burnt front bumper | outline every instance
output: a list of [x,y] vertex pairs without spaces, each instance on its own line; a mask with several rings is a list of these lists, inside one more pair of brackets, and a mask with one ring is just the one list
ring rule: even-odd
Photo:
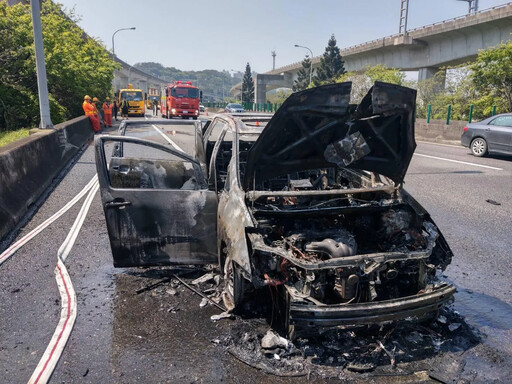
[[347,328],[365,325],[374,325],[407,319],[420,320],[432,314],[453,298],[456,288],[448,284],[444,284],[434,288],[431,292],[401,298],[377,302],[337,305],[310,305],[296,302],[292,299],[290,303],[290,324],[300,329],[311,328],[332,328],[336,327]]

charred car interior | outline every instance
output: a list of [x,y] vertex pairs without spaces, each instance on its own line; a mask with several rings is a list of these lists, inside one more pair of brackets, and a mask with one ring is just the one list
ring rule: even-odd
[[[403,189],[404,178],[415,148],[414,129],[415,90],[377,81],[359,105],[350,105],[351,83],[332,84],[292,94],[270,119],[246,115],[242,117],[220,115],[199,131],[202,138],[202,148],[192,157],[179,155],[183,164],[140,163],[139,169],[164,174],[167,185],[155,185],[153,190],[168,189],[167,199],[188,195],[171,203],[147,197],[139,199],[141,207],[149,202],[167,207],[149,220],[133,216],[128,226],[122,224],[125,219],[112,216],[129,214],[106,205],[114,202],[121,187],[134,188],[116,174],[134,165],[115,152],[102,182],[100,167],[107,168],[105,157],[99,148],[106,139],[96,138],[97,154],[104,164],[97,163],[109,236],[140,220],[164,225],[146,237],[131,231],[132,246],[124,245],[121,235],[111,243],[115,259],[114,243],[122,251],[128,265],[162,265],[180,262],[212,262],[212,239],[203,242],[216,226],[216,252],[225,283],[223,296],[225,307],[232,311],[242,310],[249,303],[262,297],[267,298],[269,311],[288,335],[328,328],[378,325],[405,319],[422,319],[434,316],[441,306],[453,299],[455,288],[437,277],[450,262],[453,255],[442,234],[426,210]],[[176,214],[194,214],[193,235],[182,231],[179,236],[164,231],[176,231]],[[195,257],[179,257],[169,254],[177,251],[183,254],[193,248]],[[194,178],[194,184],[182,190],[189,178]],[[205,206],[208,213],[195,220]],[[207,225],[209,230],[199,230],[197,225]],[[200,247],[207,244],[208,252],[201,252]],[[175,247],[188,241],[189,247]],[[128,256],[136,250],[138,257]],[[173,217],[168,209],[172,205]]]

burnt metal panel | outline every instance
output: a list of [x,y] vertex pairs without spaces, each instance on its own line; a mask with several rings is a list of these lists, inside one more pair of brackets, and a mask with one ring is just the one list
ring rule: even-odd
[[351,82],[322,86],[292,94],[275,114],[263,131],[248,155],[247,170],[243,184],[245,191],[254,183],[294,171],[326,167],[336,164],[342,168],[350,168],[376,172],[388,177],[398,184],[402,182],[416,145],[414,139],[414,115],[416,90],[377,81],[357,108],[349,105]]
[[290,321],[297,326],[302,327],[322,327],[343,326],[347,327],[372,324],[378,324],[410,318],[420,319],[430,314],[434,313],[443,305],[452,299],[456,291],[456,287],[446,284],[435,288],[430,292],[397,299],[375,302],[370,302],[346,305],[329,305],[324,306],[301,304],[292,301],[290,304]]
[[[217,198],[216,193],[208,190],[202,167],[197,161],[184,153],[154,142],[130,137],[99,136],[95,141],[96,162],[102,200],[115,266],[120,267],[180,264],[192,264],[215,263],[217,259],[217,239],[216,232]],[[141,167],[150,173],[152,169],[158,169],[160,173],[170,173],[179,171],[180,175],[165,175],[153,179],[162,181],[162,185],[137,185],[136,174],[127,173],[124,175],[113,167],[124,165],[131,170],[130,164],[136,163],[137,159],[112,158],[111,165],[112,169],[108,170],[104,145],[106,141],[116,142],[115,156],[121,156],[123,143],[137,144],[171,153],[193,167],[194,184],[178,182],[172,187],[164,183],[177,182],[184,169],[175,161],[165,166],[163,160],[152,163],[140,158]],[[110,178],[113,174],[120,179],[115,179],[113,185]]]

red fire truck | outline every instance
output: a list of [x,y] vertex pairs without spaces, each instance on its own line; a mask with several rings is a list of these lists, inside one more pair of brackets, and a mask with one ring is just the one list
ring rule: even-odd
[[165,89],[165,104],[161,102],[161,111],[162,117],[169,119],[173,117],[182,117],[184,118],[191,117],[195,120],[199,115],[200,92],[198,88],[192,85],[191,81],[175,81],[167,86]]

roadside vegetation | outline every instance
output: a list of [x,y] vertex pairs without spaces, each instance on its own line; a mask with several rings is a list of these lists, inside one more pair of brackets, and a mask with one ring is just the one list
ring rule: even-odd
[[[83,114],[81,106],[85,93],[102,99],[110,95],[114,69],[118,67],[112,60],[102,43],[87,36],[76,24],[76,18],[72,13],[68,14],[64,13],[61,6],[50,1],[44,1],[42,5],[41,18],[45,54],[51,117],[54,124],[65,121]],[[30,6],[25,4],[7,5],[6,1],[0,1],[0,132],[13,131],[23,127],[37,127],[40,119],[32,24]],[[12,135],[3,135],[4,138]]]
[[0,131],[0,147],[4,146],[10,143],[23,138],[29,136],[29,129],[27,128],[22,128],[14,131]]

